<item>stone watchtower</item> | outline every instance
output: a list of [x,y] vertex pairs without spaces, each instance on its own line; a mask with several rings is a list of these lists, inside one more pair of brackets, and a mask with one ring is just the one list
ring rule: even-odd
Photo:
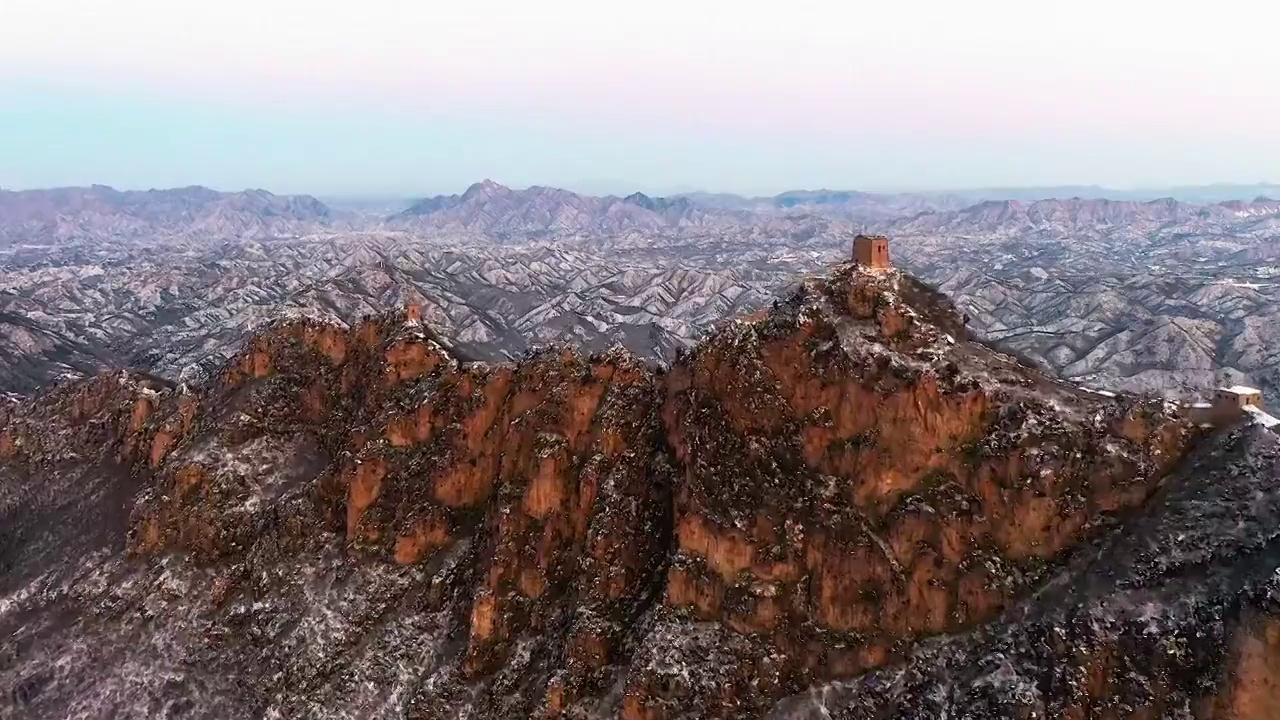
[[867,268],[880,269],[891,268],[888,246],[888,238],[881,235],[865,235],[859,234],[853,240],[853,260],[858,264]]
[[1258,389],[1238,385],[1229,387],[1219,388],[1216,392],[1212,402],[1212,413],[1214,418],[1220,422],[1229,420],[1239,416],[1250,407],[1262,410],[1262,395]]
[[1211,403],[1196,403],[1189,406],[1189,416],[1194,422],[1219,426],[1230,424],[1247,412],[1255,414],[1263,413],[1261,392],[1254,388],[1236,385],[1236,386],[1218,388]]

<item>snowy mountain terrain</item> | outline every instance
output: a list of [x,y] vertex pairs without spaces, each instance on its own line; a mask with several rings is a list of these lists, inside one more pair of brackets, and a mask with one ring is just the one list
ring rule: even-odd
[[1167,199],[1147,202],[1098,200],[988,201],[966,206],[956,195],[797,192],[756,200],[713,195],[593,197],[550,188],[515,190],[486,180],[457,195],[424,199],[390,215],[332,209],[312,198],[277,196],[261,191],[221,193],[201,188],[138,192],[94,188],[0,193],[0,389],[27,394],[61,373],[83,374],[103,366],[132,366],[176,380],[197,375],[229,358],[247,332],[284,310],[343,320],[409,302],[422,304],[427,320],[465,355],[486,359],[517,358],[532,345],[565,341],[593,350],[618,342],[645,359],[667,362],[721,320],[768,305],[785,286],[846,256],[852,235],[867,228],[891,235],[894,261],[953,296],[975,330],[1062,375],[1097,385],[1185,396],[1228,381],[1280,387],[1280,295],[1280,202],[1263,199],[1198,206]]

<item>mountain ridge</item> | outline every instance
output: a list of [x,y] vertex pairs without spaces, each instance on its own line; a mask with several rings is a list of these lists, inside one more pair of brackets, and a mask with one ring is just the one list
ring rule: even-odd
[[101,185],[85,187],[70,187],[47,190],[0,191],[0,241],[18,242],[27,239],[56,241],[78,236],[118,236],[135,237],[159,234],[181,234],[224,237],[231,234],[241,237],[265,237],[298,232],[302,229],[332,222],[332,211],[312,196],[278,196],[261,189],[225,193],[198,186],[162,190],[120,191]]
[[578,194],[562,189],[539,186],[518,190],[486,180],[472,185],[461,195],[438,196],[421,200],[386,220],[392,227],[455,227],[484,232],[615,232],[630,229],[673,229],[713,221],[732,222],[733,216],[728,213],[716,213],[699,207],[687,200],[651,198],[639,192],[621,198],[610,196],[598,197]]
[[361,208],[336,212],[310,195],[278,196],[261,189],[222,192],[199,186],[160,190],[120,191],[102,185],[19,191],[0,191],[0,238],[62,240],[77,236],[141,236],[153,234],[205,237],[285,237],[327,231],[388,229],[418,231],[456,229],[501,236],[620,233],[631,231],[689,232],[798,221],[811,215],[838,222],[874,224],[891,231],[932,220],[937,226],[948,218],[968,218],[998,209],[1014,215],[1071,205],[1105,211],[1108,217],[1121,221],[1128,213],[1147,221],[1162,207],[1185,214],[1238,212],[1270,217],[1277,214],[1276,203],[1257,194],[1252,201],[1240,199],[1200,204],[1162,198],[1123,200],[1084,198],[964,200],[962,196],[919,193],[880,194],[855,191],[791,191],[767,198],[687,194],[663,198],[636,192],[624,197],[584,195],[553,187],[533,186],[520,191],[486,179],[457,194],[423,198],[392,215],[379,217]]
[[[1188,448],[1191,429],[1166,402],[1083,393],[970,340],[951,302],[905,275],[843,265],[805,283],[768,312],[729,323],[657,375],[619,348],[590,355],[545,348],[511,363],[463,363],[442,348],[416,308],[374,316],[348,328],[311,320],[283,320],[258,333],[204,385],[171,387],[118,371],[56,387],[40,400],[0,405],[0,517],[12,531],[0,540],[0,628],[24,647],[22,656],[0,659],[8,706],[33,718],[124,714],[180,712],[193,719],[241,715],[568,718],[760,717],[805,688],[895,666],[915,643],[997,622],[1003,609],[1034,591],[1074,546],[1090,544],[1121,510],[1143,505]],[[60,622],[57,608],[86,610],[72,626]]]

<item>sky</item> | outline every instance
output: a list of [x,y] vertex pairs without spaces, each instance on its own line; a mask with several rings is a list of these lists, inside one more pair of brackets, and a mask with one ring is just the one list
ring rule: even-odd
[[1280,83],[1279,2],[1120,0],[1035,3],[998,0],[758,3],[657,0],[629,4],[563,0],[464,2],[380,0],[216,0],[5,0],[0,27],[0,186],[9,189],[103,183],[125,189],[201,185],[334,195],[414,195],[457,191],[484,177],[517,187],[540,184],[591,192],[704,190],[761,194],[799,188],[894,190],[1080,184],[1123,188],[1280,180]]

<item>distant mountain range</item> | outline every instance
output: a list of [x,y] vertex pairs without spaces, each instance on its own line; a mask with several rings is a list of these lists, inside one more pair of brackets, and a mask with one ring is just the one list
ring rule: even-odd
[[197,186],[162,190],[121,191],[105,186],[96,185],[92,187],[18,191],[0,191],[0,241],[63,240],[75,237],[148,237],[158,235],[175,235],[214,237],[270,237],[297,234],[317,225],[333,225],[336,218],[328,206],[310,196],[278,196],[264,190],[249,190],[228,193]]
[[1280,185],[1271,183],[1251,184],[1220,184],[1177,186],[1154,188],[1117,189],[1094,185],[1078,185],[976,188],[934,191],[868,192],[829,189],[788,191],[772,196],[744,196],[735,194],[698,191],[677,193],[710,205],[732,207],[784,206],[798,199],[813,203],[846,202],[851,198],[901,198],[912,197],[938,203],[960,202],[967,204],[990,200],[1014,200],[1031,201],[1053,199],[1155,200],[1169,198],[1184,202],[1205,204],[1234,200],[1248,200],[1280,197]]
[[487,180],[473,185],[460,195],[438,196],[421,200],[386,220],[389,226],[400,228],[452,228],[494,233],[541,233],[618,232],[637,229],[650,230],[753,221],[753,217],[701,206],[687,198],[651,198],[638,192],[624,198],[587,196],[560,189],[536,186],[519,191]]
[[172,377],[201,372],[234,352],[248,328],[282,310],[314,312],[340,320],[412,300],[426,305],[432,324],[469,356],[516,358],[532,343],[564,341],[593,349],[619,342],[645,358],[668,361],[722,318],[762,306],[796,278],[847,256],[851,235],[867,229],[891,235],[893,260],[953,296],[979,333],[1064,376],[1109,387],[1151,390],[1182,398],[1224,382],[1253,383],[1280,398],[1280,201],[1264,200],[1198,204],[1173,200],[1054,199],[1031,201],[825,191],[793,192],[755,200],[712,195],[595,197],[547,187],[514,189],[486,180],[458,194],[414,201],[327,204],[309,196],[279,196],[259,190],[225,194],[204,188],[121,192],[102,187],[0,193],[0,390],[31,391],[61,372],[82,374],[104,365],[131,365]]
[[1208,204],[1236,200],[1253,200],[1261,198],[1280,199],[1280,185],[1269,183],[1251,184],[1221,184],[1176,186],[1161,188],[1141,188],[1124,190],[1093,185],[1081,186],[1009,187],[962,190],[945,193],[969,200],[1022,200],[1027,201],[1072,198],[1145,201],[1168,198],[1189,203]]
[[1184,214],[1198,213],[1205,204],[1209,214],[1239,212],[1240,207],[1268,206],[1267,197],[1280,198],[1280,187],[1268,185],[1229,185],[1174,189],[1162,196],[1159,191],[1118,191],[1089,187],[972,190],[949,193],[876,193],[826,190],[790,191],[775,196],[750,198],[729,194],[692,193],[659,198],[636,192],[622,197],[585,195],[550,187],[514,189],[486,179],[458,194],[411,200],[392,198],[331,198],[327,203],[309,195],[275,195],[264,190],[221,192],[198,186],[163,190],[119,191],[105,186],[0,192],[0,242],[50,242],[79,237],[131,237],[174,236],[214,238],[294,237],[315,233],[352,230],[455,231],[519,238],[662,231],[697,232],[712,228],[777,227],[804,217],[817,217],[854,226],[880,226],[927,214],[926,223],[941,223],[946,212],[964,212],[964,217],[988,216],[1009,202],[1031,203],[1025,212],[1037,212],[1041,200],[1098,200],[1107,204],[1080,207],[1106,208],[1106,222],[1127,222],[1128,215],[1157,216],[1173,208]]

